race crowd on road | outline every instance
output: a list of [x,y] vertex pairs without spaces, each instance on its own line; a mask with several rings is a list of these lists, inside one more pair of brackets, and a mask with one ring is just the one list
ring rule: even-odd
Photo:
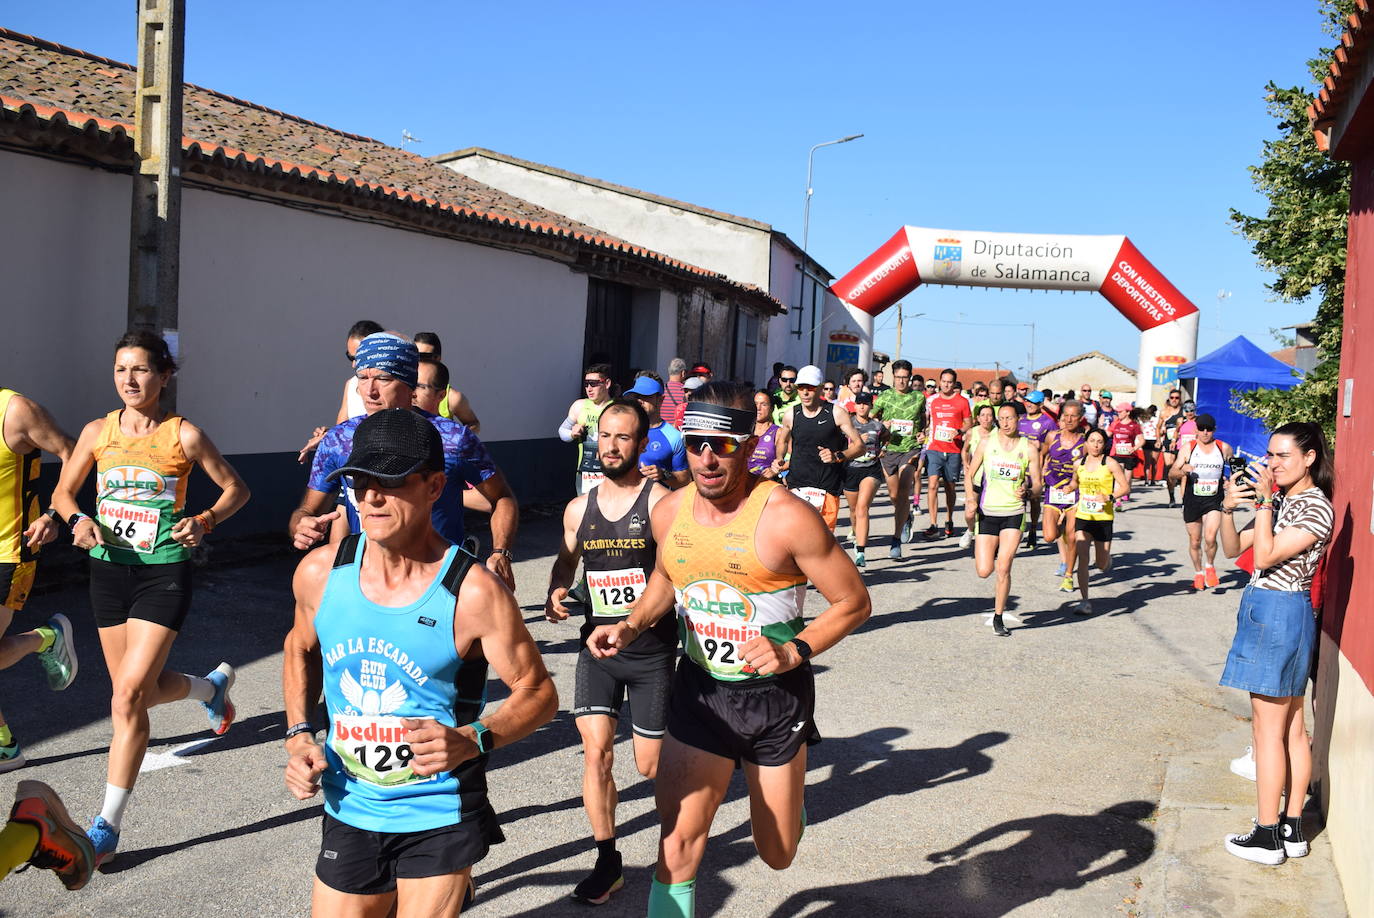
[[[618,380],[607,363],[591,363],[556,433],[577,450],[544,612],[550,623],[576,619],[582,628],[571,708],[584,754],[583,802],[597,858],[571,897],[600,905],[626,884],[616,834],[615,734],[627,701],[634,764],[653,783],[662,832],[646,909],[651,918],[694,915],[697,872],[734,770],[745,773],[755,849],[772,869],[790,866],[806,831],[806,750],[819,740],[811,662],[866,622],[872,608],[864,577],[869,565],[920,560],[907,545],[955,538],[979,577],[995,579],[985,621],[994,636],[1010,637],[1012,572],[1018,553],[1054,551],[1059,591],[1077,595],[1075,614],[1093,616],[1091,588],[1111,575],[1114,529],[1138,489],[1165,488],[1168,508],[1180,505],[1196,592],[1219,586],[1215,553],[1247,557],[1251,569],[1222,683],[1250,693],[1255,743],[1231,768],[1257,781],[1255,827],[1224,839],[1231,854],[1271,866],[1308,852],[1300,821],[1311,769],[1303,706],[1316,632],[1310,591],[1332,531],[1330,451],[1315,424],[1288,424],[1272,433],[1265,456],[1244,459],[1216,437],[1217,422],[1175,388],[1161,406],[1119,400],[1109,391],[1049,392],[1012,379],[962,382],[952,368],[927,381],[905,361],[828,380],[817,366],[776,365],[765,386],[714,379],[710,366],[673,359],[664,377],[645,369]],[[475,898],[471,869],[505,836],[486,790],[491,751],[523,739],[556,715],[560,699],[513,595],[519,505],[481,438],[476,408],[454,384],[435,332],[404,336],[363,320],[346,335],[349,369],[333,424],[314,427],[299,457],[309,468],[304,494],[286,526],[302,558],[293,577],[295,616],[282,652],[287,790],[302,801],[323,794],[325,815],[311,903],[317,915],[456,915]],[[204,430],[161,406],[177,364],[161,336],[134,330],[114,344],[115,409],[69,434],[36,400],[0,388],[0,633],[23,611],[42,545],[64,537],[89,555],[91,604],[112,686],[107,782],[101,810],[83,831],[45,783],[20,780],[9,822],[0,831],[0,877],[25,864],[52,869],[69,889],[80,889],[119,849],[125,813],[150,738],[149,708],[186,699],[201,704],[216,735],[234,724],[232,663],[199,677],[167,668],[168,654],[193,604],[192,551],[251,498],[247,486]],[[0,640],[0,669],[35,654],[53,691],[65,690],[79,674],[70,620],[59,614]],[[195,513],[186,507],[186,481],[197,464],[217,487],[215,502]],[[45,509],[35,486],[42,451],[62,461],[60,479]],[[24,751],[0,713],[0,773],[24,767]],[[874,533],[872,509],[881,492],[892,505],[892,531]],[[489,515],[489,546],[464,531],[465,511]],[[485,710],[489,675],[509,689],[498,708]],[[83,507],[78,498],[94,473],[96,504]],[[809,585],[825,607],[803,614]],[[1251,526],[1237,527],[1236,509],[1254,508]],[[849,532],[836,533],[844,503]]]

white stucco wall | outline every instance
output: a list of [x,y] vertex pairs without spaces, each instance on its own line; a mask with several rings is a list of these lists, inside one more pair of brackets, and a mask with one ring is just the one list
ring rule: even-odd
[[[586,277],[550,260],[188,187],[184,192],[180,319],[182,370],[179,379],[179,410],[205,427],[226,454],[295,451],[315,424],[332,423],[348,367],[344,357],[344,334],[353,321],[367,317],[406,333],[429,329],[440,333],[455,382],[473,400],[486,441],[551,437],[576,392],[585,322]],[[1,383],[43,401],[69,431],[118,405],[110,379],[111,347],[126,326],[129,179],[123,175],[0,151],[0,187],[5,187],[6,205],[0,212],[0,249],[11,266],[0,307],[6,333],[0,337]],[[510,411],[512,387],[519,387],[518,411]]]
[[657,201],[477,155],[442,163],[458,172],[639,245],[726,275],[734,280],[769,289],[769,231],[670,206]]
[[1112,392],[1115,401],[1129,401],[1134,399],[1137,387],[1135,375],[1124,371],[1099,358],[1092,357],[1053,371],[1036,379],[1035,388],[1049,388],[1057,393],[1072,390],[1076,393],[1085,383],[1094,389],[1094,397],[1103,387]]

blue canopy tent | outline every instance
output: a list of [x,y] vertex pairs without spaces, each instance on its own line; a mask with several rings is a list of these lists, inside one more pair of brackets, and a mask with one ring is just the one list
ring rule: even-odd
[[1217,437],[1251,458],[1263,455],[1267,445],[1267,431],[1260,420],[1239,414],[1232,407],[1232,392],[1262,388],[1293,388],[1301,379],[1292,368],[1266,353],[1243,336],[1238,336],[1218,349],[1178,369],[1179,383],[1188,383],[1197,404],[1198,414],[1209,413],[1217,420]]

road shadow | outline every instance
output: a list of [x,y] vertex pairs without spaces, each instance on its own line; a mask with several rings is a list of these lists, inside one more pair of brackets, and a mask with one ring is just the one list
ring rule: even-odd
[[857,634],[866,633],[914,622],[933,621],[960,617],[974,614],[980,611],[990,611],[990,600],[971,597],[935,597],[927,600],[911,610],[898,609],[873,615],[853,633]]
[[156,847],[130,850],[120,850],[115,858],[98,869],[101,873],[114,874],[135,868],[163,855],[179,852],[203,844],[231,839],[302,822],[319,819],[323,812],[323,804],[293,810],[238,827],[226,829],[184,841]]
[[[147,749],[151,751],[161,751],[161,747],[179,745],[199,740],[205,741],[204,745],[184,751],[180,756],[189,759],[244,748],[270,742],[281,742],[284,736],[284,718],[282,712],[270,712],[256,715],[242,721],[236,721],[226,735],[217,737],[207,729],[201,731],[162,738],[156,737],[150,738]],[[60,755],[27,758],[28,764],[34,766],[58,763],[91,756],[104,755],[109,751],[107,745]]]
[[[928,854],[926,861],[942,865],[928,872],[824,887],[796,894],[771,913],[774,918],[801,916],[939,915],[943,918],[996,918],[1060,891],[1077,889],[1102,878],[1132,869],[1148,859],[1156,847],[1155,833],[1142,823],[1154,814],[1154,803],[1129,800],[1088,816],[1057,813],[1006,821],[974,835],[951,850]],[[1024,836],[1008,846],[971,853],[999,840]]]

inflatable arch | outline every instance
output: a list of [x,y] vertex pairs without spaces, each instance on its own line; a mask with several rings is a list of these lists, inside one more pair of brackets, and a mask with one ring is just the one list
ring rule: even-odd
[[[1098,292],[1141,331],[1138,370],[1137,404],[1163,404],[1166,390],[1177,383],[1177,366],[1195,360],[1199,312],[1124,236],[1052,235],[957,231],[905,226],[879,249],[830,287],[844,304],[875,317],[923,283],[986,287]],[[1068,316],[1080,332],[1084,327],[1076,316]]]

